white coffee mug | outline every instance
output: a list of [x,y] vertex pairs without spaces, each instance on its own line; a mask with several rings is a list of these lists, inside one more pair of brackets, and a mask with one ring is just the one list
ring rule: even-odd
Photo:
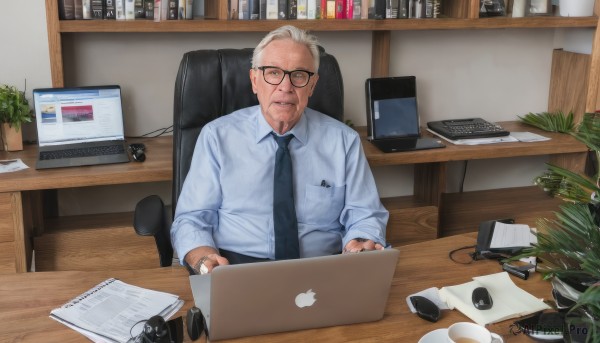
[[448,343],[504,343],[503,339],[498,334],[492,333],[484,327],[474,323],[468,322],[459,322],[452,325],[448,328],[447,339]]

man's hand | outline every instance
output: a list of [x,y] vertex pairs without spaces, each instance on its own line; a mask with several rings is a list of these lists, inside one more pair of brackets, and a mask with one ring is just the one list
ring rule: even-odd
[[354,253],[371,250],[383,250],[384,248],[382,245],[371,240],[359,238],[351,240],[347,243],[343,250],[343,253]]
[[215,249],[211,247],[203,246],[194,249],[187,253],[185,260],[192,269],[198,274],[200,274],[200,267],[199,262],[204,258],[203,264],[207,269],[209,274],[216,267],[222,265],[228,265],[229,261],[225,258],[219,255]]

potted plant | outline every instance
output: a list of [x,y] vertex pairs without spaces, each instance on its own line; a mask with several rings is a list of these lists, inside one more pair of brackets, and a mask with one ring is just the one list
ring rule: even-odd
[[5,151],[14,151],[23,150],[23,143],[21,125],[32,120],[31,111],[28,101],[25,96],[24,92],[18,90],[16,87],[4,84],[0,86],[0,111],[1,135]]
[[[556,218],[546,218],[538,220],[537,244],[513,259],[525,256],[537,256],[543,262],[537,265],[546,278],[552,280],[555,297],[560,300],[561,296],[567,304],[566,309],[565,337],[567,342],[600,342],[600,163],[600,113],[586,113],[581,123],[575,128],[569,129],[573,116],[565,116],[561,113],[543,113],[538,115],[528,114],[522,121],[540,127],[545,126],[534,123],[554,123],[553,127],[562,127],[566,133],[570,134],[587,145],[591,153],[593,167],[584,174],[579,174],[556,166],[550,165],[544,174],[536,178],[536,183],[548,193],[566,201],[555,214]],[[566,290],[570,290],[565,301]]]

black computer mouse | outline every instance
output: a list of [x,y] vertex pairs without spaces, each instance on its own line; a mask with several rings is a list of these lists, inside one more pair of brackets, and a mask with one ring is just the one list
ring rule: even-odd
[[488,290],[484,287],[478,287],[473,290],[472,296],[472,300],[473,304],[477,309],[482,310],[486,310],[490,309],[493,305],[493,300]]
[[440,311],[439,307],[435,305],[432,301],[422,296],[411,296],[410,300],[416,311],[418,316],[421,318],[431,322],[437,322],[440,317]]

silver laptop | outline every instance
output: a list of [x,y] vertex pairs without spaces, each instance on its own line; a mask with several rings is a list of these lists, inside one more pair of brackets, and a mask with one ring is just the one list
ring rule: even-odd
[[39,151],[36,169],[129,162],[128,152],[125,147],[122,105],[120,87],[115,85],[86,87],[33,89],[33,96],[37,128]]
[[201,310],[206,320],[210,340],[217,340],[305,329],[376,321],[383,317],[391,284],[398,261],[399,250],[393,249],[386,250],[279,261],[246,264],[216,267],[211,274],[190,276],[191,287],[196,306]]

